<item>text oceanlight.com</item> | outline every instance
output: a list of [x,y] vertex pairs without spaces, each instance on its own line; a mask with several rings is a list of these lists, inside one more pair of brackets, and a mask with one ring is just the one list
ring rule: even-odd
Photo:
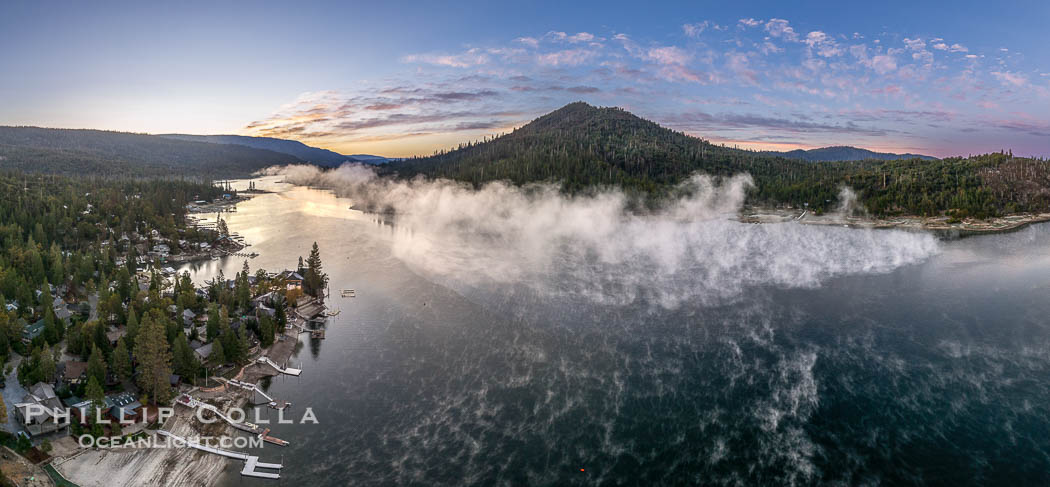
[[78,445],[82,448],[151,448],[155,449],[180,448],[197,445],[203,445],[220,449],[230,449],[263,448],[265,445],[262,436],[242,437],[244,436],[230,437],[199,436],[187,438],[169,436],[165,437],[151,436],[135,439],[129,439],[119,436],[108,436],[94,437],[90,435],[82,435],[77,438]]

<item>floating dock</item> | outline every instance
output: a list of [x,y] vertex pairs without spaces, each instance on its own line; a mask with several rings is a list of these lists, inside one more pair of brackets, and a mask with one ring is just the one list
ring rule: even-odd
[[245,464],[240,473],[244,476],[268,479],[280,479],[279,473],[260,472],[256,469],[280,470],[284,467],[280,464],[267,463],[259,462],[259,457],[239,452],[212,447],[202,444],[190,441],[164,430],[158,430],[158,434],[171,438],[183,443],[188,447],[238,460],[244,461]]
[[259,363],[269,365],[280,373],[288,375],[296,376],[300,376],[303,370],[295,368],[282,367],[275,363],[267,357],[261,357],[256,361]]
[[264,441],[280,446],[286,446],[289,444],[287,441],[267,435],[271,429],[267,429],[262,433],[261,437]]

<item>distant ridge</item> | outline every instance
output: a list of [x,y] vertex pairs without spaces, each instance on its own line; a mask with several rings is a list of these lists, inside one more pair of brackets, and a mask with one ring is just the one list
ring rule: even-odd
[[799,149],[785,152],[767,151],[760,152],[763,154],[783,157],[787,159],[796,159],[812,162],[854,161],[875,160],[890,160],[911,159],[936,160],[937,158],[925,155],[908,153],[901,154],[891,153],[882,153],[850,146],[834,146],[807,150]]
[[336,167],[346,162],[367,162],[351,156],[343,155],[329,150],[312,147],[297,141],[266,137],[258,137],[234,135],[200,135],[178,134],[160,134],[159,137],[172,139],[221,144],[231,144],[267,150],[291,155],[305,161],[328,167]]
[[241,145],[208,143],[191,140],[182,140],[145,134],[84,129],[67,129],[1,126],[0,134],[0,169],[61,174],[125,177],[153,176],[202,178],[247,176],[253,172],[273,165],[302,164],[303,160],[291,154]]
[[354,154],[349,156],[361,162],[372,164],[383,164],[395,161],[400,160],[399,158],[389,158],[381,156],[372,155],[366,154]]

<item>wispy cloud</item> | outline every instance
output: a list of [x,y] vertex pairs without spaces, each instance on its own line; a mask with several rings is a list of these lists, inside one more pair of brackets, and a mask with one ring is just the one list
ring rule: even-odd
[[489,57],[485,53],[478,49],[474,48],[460,54],[451,55],[445,54],[411,54],[404,57],[403,61],[407,63],[424,63],[442,66],[461,68],[465,68],[482,65],[488,63]]
[[647,51],[646,56],[648,59],[662,65],[686,65],[692,59],[692,55],[680,48],[673,46],[652,48]]
[[994,71],[990,73],[1004,84],[1014,87],[1022,87],[1028,84],[1028,78],[1024,74],[1007,71]]
[[587,49],[567,49],[558,51],[537,55],[538,64],[552,66],[578,66],[588,62],[598,56],[595,51]]
[[723,26],[721,26],[713,22],[705,20],[701,22],[685,24],[682,27],[683,31],[686,36],[695,38],[700,36],[705,31],[710,29],[718,31],[727,29]]
[[798,41],[798,36],[787,20],[773,18],[765,24],[765,29],[769,34],[770,36],[783,39],[787,41]]
[[787,133],[794,134],[806,134],[821,133],[858,135],[868,137],[886,136],[890,130],[861,126],[849,121],[842,124],[823,123],[798,119],[772,117],[750,113],[728,113],[712,114],[698,111],[666,116],[665,123],[675,127],[695,131],[711,130],[716,129],[722,131],[728,129],[741,130],[745,129],[752,130],[757,129],[772,135]]
[[819,55],[823,57],[832,57],[841,55],[845,49],[840,47],[836,41],[822,31],[813,31],[806,35],[806,38],[802,41]]
[[[729,140],[788,140],[801,143],[860,143],[882,137],[881,146],[920,146],[919,138],[926,137],[942,141],[946,149],[965,146],[972,140],[958,135],[983,122],[1030,138],[1042,132],[1050,112],[1050,67],[1025,65],[1025,58],[1000,44],[978,49],[956,40],[906,32],[839,32],[834,25],[808,27],[803,33],[787,19],[747,17],[727,26],[709,20],[685,23],[665,35],[651,38],[591,29],[574,31],[548,30],[507,36],[506,42],[464,48],[460,51],[407,54],[400,59],[411,69],[387,81],[367,84],[346,92],[313,92],[277,109],[271,116],[245,125],[245,132],[318,140],[397,140],[397,133],[428,140],[441,134],[467,137],[520,124],[566,102],[582,99],[596,104],[619,105],[696,134]],[[701,101],[711,109],[700,112],[682,110]],[[984,117],[990,110],[1001,116],[992,123]],[[1045,145],[1045,141],[1027,140],[1032,146]],[[792,106],[792,114],[775,112]],[[761,101],[749,106],[739,100]]]

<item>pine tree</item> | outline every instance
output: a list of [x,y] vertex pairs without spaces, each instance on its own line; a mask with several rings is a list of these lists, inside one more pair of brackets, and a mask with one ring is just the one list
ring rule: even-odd
[[53,382],[57,370],[57,366],[50,348],[45,345],[41,351],[39,365],[39,380],[45,382],[49,383]]
[[131,298],[133,292],[132,287],[132,277],[134,274],[134,265],[129,261],[129,268],[133,270],[129,272],[128,268],[123,268],[118,271],[117,280],[117,291],[122,302],[125,302]]
[[195,356],[189,346],[186,335],[180,333],[175,341],[173,357],[174,359],[174,369],[176,373],[184,377],[191,377],[195,375],[197,367]]
[[44,306],[44,331],[43,333],[46,341],[50,344],[56,344],[60,342],[64,331],[60,320],[55,317],[51,302],[47,302]]
[[137,342],[137,337],[139,330],[139,324],[134,307],[129,306],[128,317],[126,323],[126,336],[128,345],[132,347],[131,352],[134,352],[133,348]]
[[249,348],[250,350],[250,344],[248,338],[249,332],[243,321],[242,326],[237,330],[238,342],[238,352],[237,359],[239,362],[247,359]]
[[138,377],[139,387],[146,393],[153,397],[155,402],[160,403],[167,401],[170,397],[170,377],[172,373],[172,359],[169,345],[166,336],[164,324],[145,317],[135,348],[135,356],[139,365],[140,373]]
[[96,345],[92,345],[92,350],[88,361],[87,370],[87,374],[91,377],[96,379],[100,384],[105,382],[106,372],[106,365],[101,350]]
[[[85,392],[86,398],[92,401],[93,407],[100,408],[104,407],[104,392],[98,380],[93,376],[89,377]],[[95,417],[93,413],[91,417]]]
[[113,352],[111,359],[111,369],[116,376],[122,381],[128,380],[131,376],[131,366],[129,353],[123,337],[118,340],[117,345]]
[[220,311],[220,333],[219,337],[215,342],[221,342],[224,352],[224,356],[227,361],[236,362],[240,360],[239,341],[236,334],[231,327],[229,318],[226,313],[226,309],[224,306]]
[[[101,427],[97,422],[98,411],[102,409],[105,404],[105,400],[103,388],[94,377],[89,377],[85,392],[86,397],[91,401],[90,406],[86,412],[88,415],[88,421],[93,427],[92,434],[97,436],[101,434]],[[98,428],[97,435],[95,428]]]
[[213,343],[211,353],[208,359],[213,365],[220,366],[226,363],[227,360],[225,354],[222,344],[222,340],[215,340]]
[[216,305],[213,303],[209,305],[208,312],[208,318],[206,330],[206,340],[211,341],[219,336],[220,328],[220,316],[219,311]]
[[[137,251],[134,245],[131,245],[128,252],[126,266],[121,270],[126,272],[127,274],[120,272],[119,276],[123,277],[129,275],[134,275],[136,271],[137,259]],[[122,297],[126,297],[122,292]]]
[[273,320],[269,315],[263,314],[259,321],[259,325],[260,343],[263,348],[270,347],[274,341],[274,325]]
[[104,357],[108,355],[111,350],[110,340],[106,332],[107,327],[105,324],[96,321],[93,330],[93,338],[92,343],[102,351]]
[[307,268],[306,268],[304,277],[304,292],[309,295],[318,298],[322,297],[329,278],[323,271],[318,244],[314,242],[309,256],[306,261]]

